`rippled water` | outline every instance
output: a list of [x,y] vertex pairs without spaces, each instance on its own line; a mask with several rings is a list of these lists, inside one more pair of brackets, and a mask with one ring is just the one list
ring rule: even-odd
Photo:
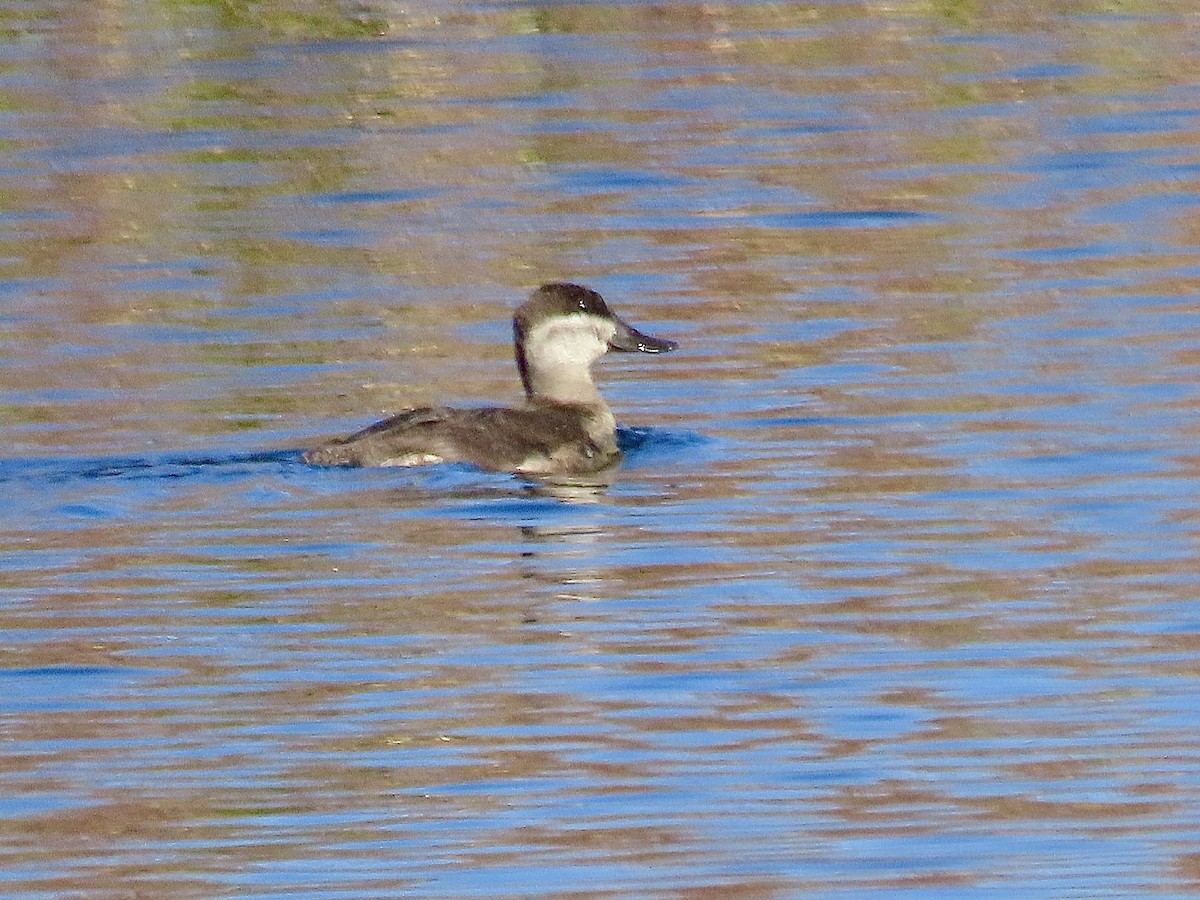
[[[744,896],[1193,896],[1200,891],[1200,312],[1199,20],[1187,3],[595,4],[28,1],[0,9],[0,510],[0,893],[25,897]],[[599,375],[624,427],[625,466],[607,491],[568,493],[461,467],[343,472],[305,467],[297,450],[411,404],[493,402],[518,394],[507,316],[533,285],[559,277],[596,286],[629,321],[682,343],[676,355],[603,360]]]

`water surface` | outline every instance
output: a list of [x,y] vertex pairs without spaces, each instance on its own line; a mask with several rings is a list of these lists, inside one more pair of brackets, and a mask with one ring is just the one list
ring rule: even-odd
[[[1193,896],[1200,888],[1200,597],[1198,219],[1197,19],[1187,4],[525,4],[29,2],[0,11],[0,426],[0,811],[0,892],[23,897],[664,897]],[[623,428],[626,463],[607,490],[566,492],[461,467],[340,472],[304,466],[297,451],[411,404],[495,402],[518,393],[507,316],[530,288],[561,277],[595,286],[628,321],[682,343],[669,357],[607,358],[597,368]]]

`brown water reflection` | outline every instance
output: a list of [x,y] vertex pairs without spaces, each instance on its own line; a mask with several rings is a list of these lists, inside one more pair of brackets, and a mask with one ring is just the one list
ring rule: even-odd
[[[4,426],[0,544],[0,879],[18,896],[751,896],[1190,895],[1198,885],[1196,398],[1196,23],[1189,7],[1160,1],[1117,12],[1106,4],[526,4],[148,3],[24,4],[0,12],[0,76],[6,161],[0,168],[0,419]],[[413,403],[494,401],[518,394],[506,317],[532,284],[564,276],[595,284],[634,320],[680,338],[682,351],[652,373],[614,358],[601,378],[626,431],[627,461],[608,490],[565,494],[467,470],[334,472],[303,467],[292,450]]]

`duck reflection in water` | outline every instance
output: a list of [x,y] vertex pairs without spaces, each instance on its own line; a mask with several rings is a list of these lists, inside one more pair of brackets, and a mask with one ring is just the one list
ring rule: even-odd
[[568,482],[603,483],[620,458],[614,417],[590,375],[592,363],[610,350],[658,354],[676,349],[677,343],[643,334],[614,315],[600,294],[580,285],[560,282],[543,285],[516,311],[513,321],[515,355],[526,396],[523,406],[470,409],[431,407],[408,410],[304,453],[304,460],[311,464],[337,466],[415,466],[449,462],[467,463],[479,468]]

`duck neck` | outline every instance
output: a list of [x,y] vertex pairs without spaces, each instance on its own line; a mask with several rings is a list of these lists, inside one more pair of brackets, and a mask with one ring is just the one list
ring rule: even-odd
[[578,408],[583,416],[589,435],[598,446],[605,448],[615,447],[616,421],[609,407],[600,394],[587,367],[535,366],[519,356],[518,361],[527,400],[531,404],[544,403]]
[[587,370],[543,372],[535,368],[527,368],[525,372],[524,384],[527,397],[530,401],[540,401],[566,405],[594,407],[607,407]]

